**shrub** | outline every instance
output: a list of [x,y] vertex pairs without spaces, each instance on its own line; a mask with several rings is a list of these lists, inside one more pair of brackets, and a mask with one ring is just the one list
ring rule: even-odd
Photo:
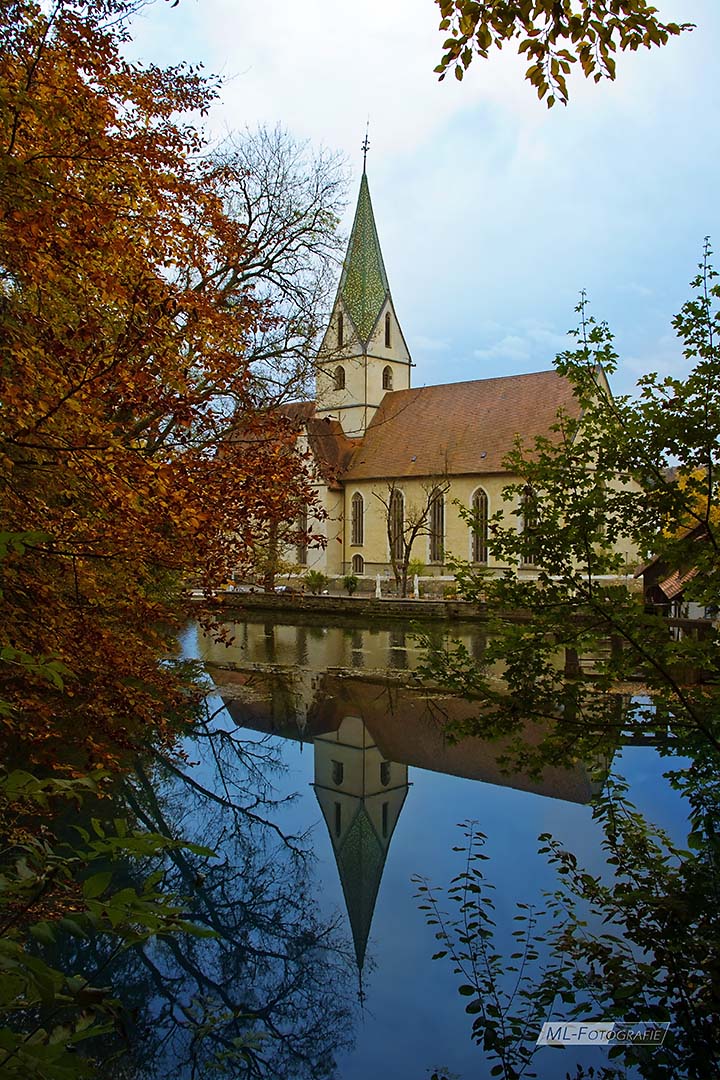
[[323,591],[328,586],[328,579],[326,575],[320,571],[312,570],[305,575],[305,584],[312,594],[316,595]]

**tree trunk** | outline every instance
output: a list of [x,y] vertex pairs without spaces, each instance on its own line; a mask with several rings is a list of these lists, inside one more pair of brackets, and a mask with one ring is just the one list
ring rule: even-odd
[[270,526],[268,543],[267,560],[264,570],[262,582],[264,593],[270,593],[274,592],[277,567],[278,531],[277,523],[273,522]]

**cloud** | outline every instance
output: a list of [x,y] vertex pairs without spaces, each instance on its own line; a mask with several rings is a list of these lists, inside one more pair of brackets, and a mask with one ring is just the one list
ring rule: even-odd
[[474,349],[472,355],[479,359],[508,360],[520,363],[532,360],[548,365],[557,353],[568,347],[569,340],[566,334],[557,333],[553,328],[531,321],[524,321],[492,344],[482,348]]
[[434,338],[420,334],[416,334],[413,339],[413,347],[415,351],[430,352],[447,352],[451,347],[450,341],[446,339]]
[[649,372],[655,372],[662,377],[669,376],[682,379],[686,376],[693,362],[684,356],[682,344],[676,336],[667,335],[653,342],[652,350],[644,353],[627,355],[623,359],[623,367],[627,373],[636,378]]
[[481,87],[460,87],[454,79],[440,85],[432,71],[440,56],[442,39],[437,28],[438,16],[432,5],[418,8],[416,0],[365,0],[361,5],[349,0],[307,0],[259,5],[249,0],[184,0],[179,9],[155,8],[151,17],[139,21],[138,51],[163,52],[169,61],[203,56],[208,70],[221,73],[225,81],[220,99],[213,109],[207,123],[216,136],[258,122],[281,122],[299,136],[343,150],[357,162],[369,115],[371,153],[377,161],[409,153],[424,143],[455,114],[469,110],[480,99]]
[[529,358],[530,354],[529,342],[526,338],[516,335],[506,335],[502,340],[487,348],[473,350],[473,355],[480,359],[505,359],[524,360]]
[[572,344],[562,331],[574,324],[578,290],[586,286],[598,317],[607,318],[628,358],[613,383],[622,384],[644,369],[679,370],[678,350],[664,341],[671,315],[680,308],[706,233],[720,235],[717,189],[720,178],[720,153],[707,134],[708,119],[720,109],[715,53],[720,34],[720,4],[715,0],[664,0],[663,17],[693,18],[701,29],[661,48],[618,57],[618,82],[595,85],[574,76],[569,108],[545,109],[523,78],[524,62],[505,49],[487,62],[475,59],[461,84],[450,76],[440,85],[433,70],[443,50],[436,5],[409,0],[280,0],[263,6],[246,0],[185,0],[176,8],[157,3],[138,16],[135,55],[160,63],[204,61],[207,70],[221,72],[226,82],[207,122],[215,136],[259,122],[284,124],[296,136],[345,152],[355,173],[349,199],[354,203],[361,164],[360,144],[370,115],[369,176],[380,237],[401,326],[418,365],[417,382],[547,368],[557,352]]

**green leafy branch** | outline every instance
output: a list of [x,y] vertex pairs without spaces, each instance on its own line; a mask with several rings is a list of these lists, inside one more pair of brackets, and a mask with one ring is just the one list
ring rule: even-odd
[[463,825],[465,843],[452,849],[465,857],[465,866],[452,880],[445,897],[452,910],[441,907],[440,892],[421,877],[414,877],[420,909],[426,913],[427,924],[436,928],[435,936],[442,947],[433,956],[434,961],[450,957],[455,973],[462,979],[457,992],[468,1001],[464,1010],[472,1019],[472,1039],[496,1062],[490,1070],[490,1076],[511,1080],[538,1076],[530,1069],[541,1022],[551,1013],[557,995],[569,992],[569,985],[559,962],[545,964],[539,959],[546,938],[536,930],[545,913],[525,904],[517,904],[516,922],[524,924],[512,932],[517,947],[508,960],[500,954],[495,940],[496,932],[492,894],[494,887],[485,877],[481,864],[489,857],[483,851],[486,838],[471,821]]
[[[495,1063],[489,1074],[511,1080],[530,1075],[538,1027],[546,1019],[587,1021],[591,1019],[670,1023],[662,1047],[620,1042],[609,1049],[610,1058],[622,1058],[623,1071],[608,1067],[597,1074],[605,1079],[624,1076],[628,1068],[637,1068],[644,1080],[710,1076],[718,1074],[720,1037],[720,841],[713,818],[693,816],[688,849],[674,842],[663,829],[650,823],[629,800],[626,781],[613,774],[593,802],[593,817],[601,829],[608,872],[593,875],[579,863],[577,856],[549,834],[539,836],[540,849],[559,876],[556,890],[543,893],[544,910],[517,903],[516,950],[507,958],[498,947],[490,884],[480,868],[485,838],[471,822],[464,825],[465,843],[452,849],[464,857],[464,866],[444,892],[418,877],[420,907],[442,946],[433,959],[449,958],[460,980],[459,993],[470,1000],[465,1011],[473,1017],[472,1036]],[[707,757],[699,771],[695,763],[676,773],[675,782],[687,797],[705,801],[709,778],[715,794],[718,782],[717,757]],[[579,1065],[575,1079],[589,1075]]]
[[501,50],[505,44],[517,41],[517,53],[530,61],[524,76],[550,108],[557,102],[567,104],[569,97],[567,78],[578,63],[584,76],[598,82],[603,79],[614,80],[616,73],[615,53],[665,46],[671,38],[694,28],[692,23],[660,22],[657,9],[643,0],[483,0],[437,0],[441,15],[440,30],[451,33],[443,45],[444,52],[436,71],[442,80],[450,69],[461,81],[475,54],[487,60],[492,47]]

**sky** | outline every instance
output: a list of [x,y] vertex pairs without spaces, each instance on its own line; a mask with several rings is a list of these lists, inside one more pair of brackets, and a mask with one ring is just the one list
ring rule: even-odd
[[523,78],[524,63],[505,49],[488,61],[474,60],[462,83],[449,76],[441,84],[433,71],[441,56],[438,8],[429,0],[182,0],[176,8],[163,1],[144,9],[134,22],[134,53],[144,61],[200,63],[224,79],[220,95],[204,126],[211,142],[249,126],[282,124],[296,138],[345,154],[350,179],[344,231],[348,233],[362,169],[361,145],[369,117],[370,141],[367,170],[380,240],[396,311],[414,361],[414,386],[547,370],[557,352],[568,347],[580,290],[587,290],[591,312],[613,329],[621,364],[611,383],[616,393],[631,393],[638,377],[650,371],[681,376],[688,368],[670,322],[688,296],[706,234],[714,239],[720,265],[720,89],[716,56],[720,38],[719,0],[654,0],[663,19],[696,22],[697,28],[661,49],[619,56],[617,81],[596,85],[576,76],[570,84],[570,106],[546,109]]

